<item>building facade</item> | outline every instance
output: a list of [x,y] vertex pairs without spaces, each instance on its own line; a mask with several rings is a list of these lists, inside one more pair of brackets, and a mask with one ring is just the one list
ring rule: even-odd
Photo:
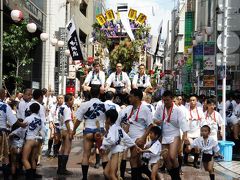
[[[32,22],[36,24],[37,28],[36,32],[31,34],[29,32],[29,37],[39,37],[41,33],[45,30],[46,26],[46,12],[45,5],[47,1],[43,0],[39,1],[35,0],[29,1],[22,0],[18,1],[14,1],[4,0],[3,3],[4,7],[3,8],[3,31],[8,32],[11,24],[19,25],[12,20],[10,15],[12,10],[16,9],[20,10],[23,14],[24,19],[28,22]],[[33,58],[33,62],[29,65],[24,66],[19,68],[19,74],[23,79],[23,88],[41,88],[42,82],[41,83],[42,75],[42,69],[38,67],[42,67],[43,52],[42,43],[43,42],[39,41],[35,48],[29,52],[31,58]],[[8,55],[3,53],[3,75],[8,73],[13,70],[7,66],[7,63],[14,63],[13,59],[11,59]],[[6,85],[10,93],[12,92],[14,86],[10,80]]]
[[[221,46],[223,43],[220,36],[223,31],[223,21],[224,1],[212,0],[180,0],[177,8],[172,11],[172,18],[170,23],[169,21],[169,30],[171,26],[171,35],[169,34],[165,51],[166,52],[165,59],[166,64],[169,63],[171,70],[176,71],[176,88],[182,93],[188,94],[193,93],[209,95],[214,94],[218,91],[220,92],[222,88],[222,70],[221,66],[222,58],[222,51]],[[240,17],[239,12],[240,1],[236,0],[228,0],[228,6],[227,25],[226,27],[231,34],[228,43],[228,49],[234,49],[234,51],[227,54],[227,91],[235,91],[239,89],[240,80],[239,67],[239,35],[240,30],[239,27],[240,23],[238,17]],[[235,43],[235,47],[231,47],[231,43]],[[234,33],[234,38],[232,37]]]

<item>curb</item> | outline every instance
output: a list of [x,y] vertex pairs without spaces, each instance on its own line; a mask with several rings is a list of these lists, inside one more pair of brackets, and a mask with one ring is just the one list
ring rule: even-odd
[[226,168],[218,162],[215,162],[214,169],[219,173],[224,174],[228,176],[232,176],[230,177],[234,178],[234,180],[240,179],[240,174],[237,173],[232,170],[231,170],[227,168]]

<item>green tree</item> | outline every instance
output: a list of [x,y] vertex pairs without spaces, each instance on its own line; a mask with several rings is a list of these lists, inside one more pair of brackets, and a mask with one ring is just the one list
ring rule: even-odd
[[126,71],[130,71],[132,66],[133,62],[138,62],[139,60],[139,56],[143,43],[143,41],[141,40],[130,41],[129,39],[125,39],[124,41],[120,41],[119,45],[116,45],[112,52],[110,54],[111,69],[115,69],[117,63],[122,63],[125,68]]
[[97,23],[96,23],[91,27],[93,27],[95,40],[100,43],[104,46],[107,47],[110,53],[110,64],[112,69],[115,69],[115,65],[119,62],[123,64],[125,68],[126,71],[130,71],[133,64],[133,62],[138,62],[140,53],[144,46],[147,42],[148,36],[149,38],[150,27],[146,25],[139,25],[137,29],[133,30],[134,38],[135,36],[135,41],[131,41],[129,38],[121,39],[123,38],[116,39],[112,39],[107,37],[105,33],[101,30],[101,26]]
[[12,67],[13,71],[10,72],[4,76],[4,81],[10,78],[13,78],[15,82],[15,92],[17,91],[19,86],[22,85],[23,79],[19,74],[19,69],[22,68],[27,65],[31,64],[34,58],[30,58],[30,51],[38,42],[38,38],[36,37],[31,37],[26,27],[27,25],[27,21],[23,21],[17,25],[13,24],[9,27],[9,31],[3,33],[3,49],[4,53],[7,53],[14,61],[14,63],[7,63],[7,66]]

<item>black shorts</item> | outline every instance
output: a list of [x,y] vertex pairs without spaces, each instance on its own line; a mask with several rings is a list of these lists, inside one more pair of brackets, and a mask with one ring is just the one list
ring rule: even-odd
[[202,156],[202,162],[203,162],[207,163],[211,161],[213,156],[214,155],[210,154],[203,153]]
[[139,87],[137,88],[143,92],[147,89],[144,87]]
[[60,128],[59,123],[55,123],[55,129],[54,130],[56,134],[61,134],[61,132]]
[[123,94],[123,91],[124,87],[115,87],[116,93],[117,95],[122,94]]

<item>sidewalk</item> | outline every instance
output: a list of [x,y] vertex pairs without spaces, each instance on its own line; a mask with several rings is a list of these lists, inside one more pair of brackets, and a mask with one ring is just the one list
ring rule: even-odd
[[228,162],[222,161],[224,162],[215,162],[215,166],[214,167],[216,171],[220,173],[225,174],[234,178],[235,179],[240,179],[240,161],[234,161]]

